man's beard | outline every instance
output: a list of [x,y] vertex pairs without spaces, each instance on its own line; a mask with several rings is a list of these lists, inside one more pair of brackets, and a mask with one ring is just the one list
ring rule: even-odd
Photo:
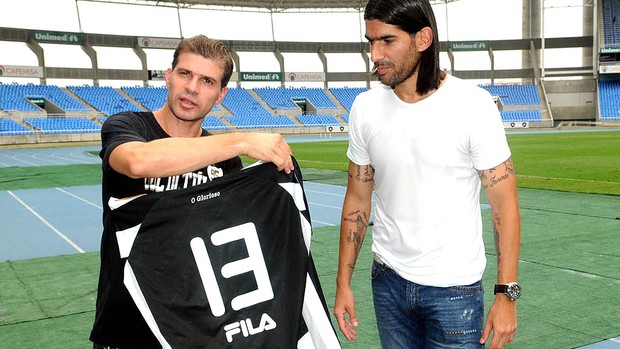
[[375,65],[371,73],[373,77],[378,77],[379,81],[383,84],[389,86],[393,89],[397,86],[413,76],[418,68],[421,56],[416,57],[415,50],[410,50],[407,54],[414,58],[409,61],[404,62],[404,64],[398,65],[394,65],[391,70],[392,70],[392,77],[389,73],[382,76],[377,75],[377,68],[383,65],[387,65],[380,62],[375,63]]
[[393,89],[408,79],[413,76],[417,69],[419,64],[419,59],[414,62],[410,62],[403,66],[393,68],[393,73],[390,77],[390,73],[379,77],[380,82],[385,85],[389,86]]

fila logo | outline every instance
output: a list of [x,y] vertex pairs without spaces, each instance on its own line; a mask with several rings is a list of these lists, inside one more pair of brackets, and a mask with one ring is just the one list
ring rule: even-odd
[[252,322],[250,318],[229,324],[224,326],[224,330],[226,331],[226,337],[228,342],[231,343],[233,340],[233,336],[241,333],[245,337],[255,335],[276,328],[277,324],[275,322],[267,313],[263,313],[260,320],[258,327],[254,328]]

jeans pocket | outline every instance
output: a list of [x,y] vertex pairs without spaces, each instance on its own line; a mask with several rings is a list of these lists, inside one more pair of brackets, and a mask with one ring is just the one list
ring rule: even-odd
[[471,295],[483,292],[483,288],[482,281],[478,281],[470,285],[464,285],[452,286],[448,288],[453,292],[463,294],[467,294]]
[[386,272],[386,268],[381,264],[376,261],[373,261],[371,268],[371,281],[373,282],[378,281],[381,276]]

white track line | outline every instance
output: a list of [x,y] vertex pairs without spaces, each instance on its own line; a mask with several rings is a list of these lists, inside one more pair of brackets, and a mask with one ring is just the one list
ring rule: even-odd
[[97,204],[82,198],[76,195],[57,187],[56,188],[56,189],[68,195],[81,201],[85,203],[93,206],[97,208],[102,210],[102,207]]
[[75,249],[80,253],[85,253],[85,251],[56,228],[52,225],[36,212],[29,206],[18,197],[10,191],[6,191],[28,210],[34,215],[42,222],[46,225],[59,236],[68,243]]

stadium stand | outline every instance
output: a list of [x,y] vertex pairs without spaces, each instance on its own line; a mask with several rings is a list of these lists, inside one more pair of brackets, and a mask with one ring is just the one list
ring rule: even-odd
[[603,22],[603,29],[604,43],[606,47],[620,47],[620,0],[605,0],[602,2]]
[[620,81],[603,80],[599,80],[599,84],[600,116],[600,120],[620,120]]
[[88,86],[67,86],[67,89],[92,106],[97,110],[108,116],[124,111],[141,111],[142,109],[136,104],[132,102],[112,87],[106,86]]
[[304,115],[295,115],[298,121],[305,126],[340,126],[341,124],[333,115],[327,114],[308,114]]
[[[353,87],[340,87],[338,88],[330,88],[329,90],[337,99],[342,106],[348,111],[350,111],[353,102],[355,98],[358,94],[367,90],[367,88]],[[347,123],[348,121],[348,115],[347,117]]]
[[524,84],[483,84],[479,86],[488,91],[493,96],[499,98],[501,106],[500,111],[503,122],[542,122],[543,118],[541,110],[543,109],[537,86],[531,83]]
[[203,129],[210,130],[225,130],[229,128],[226,124],[217,117],[213,116],[206,116],[201,125]]
[[221,104],[230,111],[233,115],[225,117],[227,121],[231,123],[234,127],[241,128],[271,128],[294,127],[295,123],[286,116],[276,116],[260,104],[258,100],[253,97],[248,90],[241,88],[229,88],[227,93]]
[[165,102],[167,95],[167,88],[163,86],[156,87],[150,86],[137,86],[131,87],[127,86],[121,88],[125,93],[138,102],[144,107],[149,110],[156,110],[161,108]]
[[14,120],[9,118],[0,118],[0,136],[23,135],[34,134],[35,132],[20,124]]
[[309,88],[267,87],[253,89],[272,109],[279,109],[283,110],[290,109],[297,109],[297,107],[293,100],[298,99],[304,99],[308,101],[317,109],[336,109],[337,107],[327,95],[323,89],[319,88]]
[[[129,96],[142,105],[145,109],[150,110],[156,110],[161,108],[165,102],[167,95],[168,91],[165,86],[126,86],[120,88]],[[216,104],[213,108],[213,112],[214,111],[222,110]]]
[[31,112],[42,112],[42,109],[34,105],[37,103],[52,103],[58,108],[67,112],[82,112],[93,111],[70,96],[59,87],[54,85],[17,84],[16,83],[8,84],[4,84],[0,83],[0,109],[8,111]]
[[541,101],[536,86],[533,84],[492,84],[486,85],[479,85],[481,87],[489,92],[494,96],[499,96],[504,106],[517,106],[540,105]]
[[39,130],[46,134],[56,134],[63,133],[61,134],[74,133],[93,133],[102,131],[100,125],[96,124],[88,118],[72,117],[41,117],[39,118],[24,118],[24,122],[30,125],[35,129]]

